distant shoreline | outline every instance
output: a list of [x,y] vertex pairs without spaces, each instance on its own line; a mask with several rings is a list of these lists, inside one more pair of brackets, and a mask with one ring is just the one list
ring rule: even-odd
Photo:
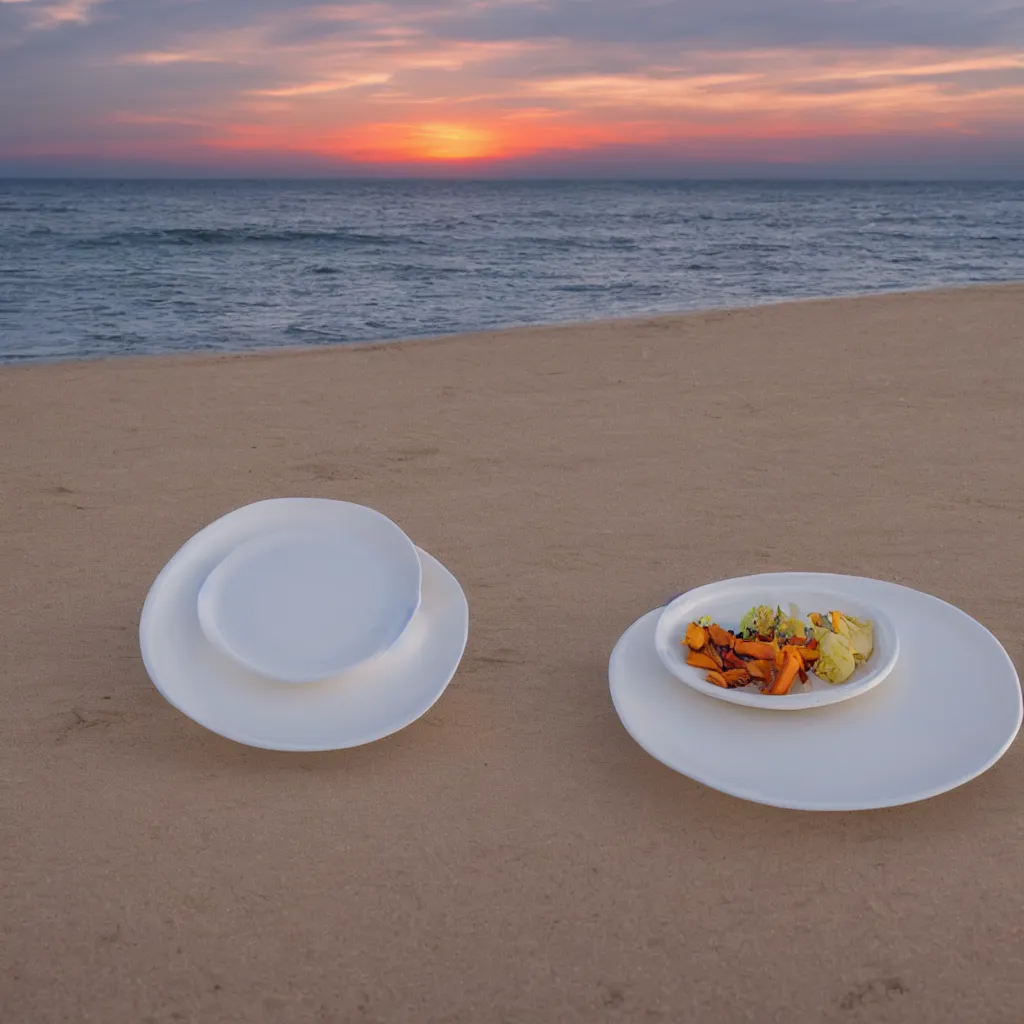
[[1011,291],[1024,288],[1024,279],[1002,281],[826,295],[772,299],[732,306],[713,306],[668,312],[554,322],[510,325],[437,334],[330,343],[321,345],[286,345],[234,350],[198,350],[176,353],[168,352],[51,359],[29,358],[0,359],[0,372],[43,367],[130,363],[134,364],[166,361],[178,365],[194,361],[204,362],[254,358],[280,359],[285,357],[442,344],[470,340],[482,342],[510,336],[570,332],[576,333],[590,329],[625,329],[642,325],[650,325],[669,328],[681,321],[699,321],[705,317],[753,313],[770,307],[787,306],[829,305],[836,303],[857,303],[917,296],[937,296]]

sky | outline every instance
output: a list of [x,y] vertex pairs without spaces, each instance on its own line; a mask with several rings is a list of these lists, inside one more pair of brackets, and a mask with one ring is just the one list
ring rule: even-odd
[[737,177],[1024,178],[1024,4],[990,0],[396,0],[338,3],[274,0],[0,0],[0,175],[571,177]]

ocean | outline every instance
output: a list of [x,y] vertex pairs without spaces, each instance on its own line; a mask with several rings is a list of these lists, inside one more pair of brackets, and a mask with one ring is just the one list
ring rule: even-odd
[[1024,183],[540,182],[324,181],[0,181],[0,363],[202,351],[226,352],[415,337],[522,324],[551,323],[762,303],[778,300],[1024,279]]

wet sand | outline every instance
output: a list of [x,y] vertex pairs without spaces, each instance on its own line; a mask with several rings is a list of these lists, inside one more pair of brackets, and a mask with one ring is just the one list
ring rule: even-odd
[[[985,623],[1023,665],[1024,439],[1024,285],[825,301],[480,335],[355,349],[0,368],[0,645],[1,1019],[6,1022],[395,1022],[399,1024],[594,1024],[598,1022],[1017,1022],[1024,1019],[1020,880],[1024,859],[1024,750],[1018,741],[993,769],[964,788],[922,803],[884,811],[825,815],[776,810],[732,799],[675,774],[646,755],[619,725],[607,693],[607,658],[618,636],[639,616],[690,586],[751,571],[809,569],[882,577],[941,596]],[[313,756],[250,750],[205,731],[168,705],[148,681],[136,645],[139,610],[155,574],[186,538],[220,514],[259,498],[287,495],[335,497],[376,506],[457,574],[471,603],[471,636],[462,667],[440,703],[413,727],[368,747]]]

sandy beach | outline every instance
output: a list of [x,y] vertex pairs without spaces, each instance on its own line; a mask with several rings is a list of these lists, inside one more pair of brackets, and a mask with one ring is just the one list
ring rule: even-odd
[[[599,1022],[1006,1022],[1024,1020],[1022,869],[1024,865],[1024,749],[1018,741],[992,770],[964,788],[922,803],[884,811],[823,815],[769,809],[725,796],[671,772],[642,751],[622,729],[607,694],[607,656],[625,627],[675,594],[704,582],[758,571],[808,569],[880,577],[935,594],[982,621],[1023,667],[1021,557],[1024,541],[1024,284],[823,301],[332,350],[0,367],[0,683],[2,867],[0,871],[0,1017],[5,1023],[358,1022],[385,1024],[595,1024]],[[378,507],[459,577],[471,605],[470,641],[460,671],[438,705],[414,726],[369,747],[314,756],[246,749],[206,731],[169,706],[149,682],[138,653],[138,616],[151,580],[184,540],[217,516],[253,500],[287,494],[342,498]]]

